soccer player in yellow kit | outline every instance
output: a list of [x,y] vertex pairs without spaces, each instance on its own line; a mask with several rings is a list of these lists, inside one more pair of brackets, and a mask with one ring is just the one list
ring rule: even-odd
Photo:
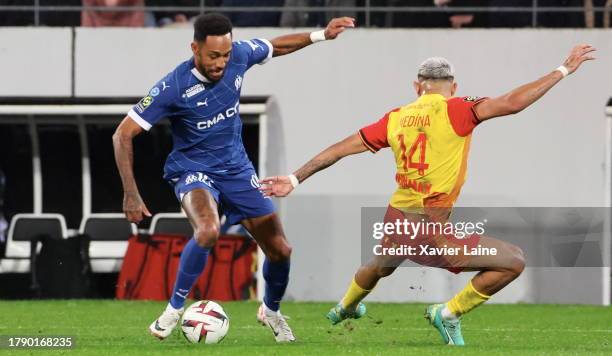
[[[388,112],[383,118],[324,150],[291,175],[263,178],[261,190],[268,196],[284,197],[311,175],[330,166],[342,158],[367,151],[376,152],[383,147],[391,147],[395,157],[397,189],[391,198],[384,221],[390,221],[402,217],[408,219],[427,219],[431,221],[446,221],[465,179],[469,147],[472,130],[480,123],[491,118],[515,114],[532,104],[566,76],[576,71],[583,62],[593,59],[592,54],[595,49],[587,44],[574,47],[562,66],[537,80],[519,87],[497,98],[454,97],[457,87],[452,66],[446,59],[438,57],[429,58],[420,65],[414,87],[419,98],[414,102]],[[497,249],[497,256],[458,256],[454,258],[438,258],[410,259],[422,265],[443,268],[455,273],[463,271],[478,271],[467,286],[446,303],[430,305],[424,315],[440,333],[445,344],[464,345],[461,329],[460,317],[481,304],[520,275],[525,265],[522,251],[517,246],[482,235],[476,242],[483,247]],[[365,314],[365,306],[361,301],[372,291],[379,279],[391,275],[398,265],[397,257],[375,256],[372,260],[359,268],[340,303],[326,315],[334,325],[347,318],[357,319]],[[387,235],[384,240],[391,241],[394,237]]]

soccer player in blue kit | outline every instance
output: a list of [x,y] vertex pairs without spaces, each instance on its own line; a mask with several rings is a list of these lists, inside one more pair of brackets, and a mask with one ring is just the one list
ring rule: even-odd
[[194,230],[194,236],[184,247],[172,296],[164,312],[149,327],[150,333],[160,339],[168,337],[176,326],[184,310],[185,299],[204,268],[210,250],[218,239],[220,227],[218,212],[219,205],[231,224],[241,223],[255,239],[266,256],[263,267],[263,275],[266,282],[264,299],[257,313],[257,320],[271,329],[277,342],[290,342],[296,339],[279,308],[288,283],[291,250],[272,202],[260,192],[255,170],[247,155],[241,138],[242,124],[239,114],[239,102],[243,76],[252,65],[265,63],[272,57],[288,54],[319,41],[334,39],[348,27],[354,27],[354,18],[332,18],[325,30],[281,36],[272,40],[258,39],[233,42],[231,21],[221,14],[205,14],[197,17],[194,23],[194,39],[191,45],[193,57],[183,62],[153,86],[147,95],[132,108],[118,127],[113,137],[114,153],[124,190],[123,209],[129,222],[139,223],[145,216],[151,216],[139,193],[133,172],[133,138],[165,117],[170,120],[173,137],[173,149],[166,160],[163,177],[171,184]]

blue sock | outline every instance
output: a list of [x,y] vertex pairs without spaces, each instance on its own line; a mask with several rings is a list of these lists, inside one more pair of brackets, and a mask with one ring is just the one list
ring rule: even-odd
[[191,238],[185,246],[181,255],[179,267],[174,288],[170,301],[171,306],[176,309],[179,309],[184,306],[186,298],[195,282],[202,272],[205,267],[210,248],[203,248],[199,246],[194,238]]
[[280,303],[285,293],[289,279],[290,263],[289,261],[277,262],[271,262],[266,258],[263,265],[263,276],[266,282],[264,300],[265,305],[272,311],[278,311],[280,307]]

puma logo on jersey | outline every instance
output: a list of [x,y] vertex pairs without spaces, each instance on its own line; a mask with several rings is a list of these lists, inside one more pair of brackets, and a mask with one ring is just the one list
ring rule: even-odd
[[204,102],[202,102],[198,101],[196,105],[198,106],[196,107],[204,106],[208,106],[207,99],[209,98],[206,98]]

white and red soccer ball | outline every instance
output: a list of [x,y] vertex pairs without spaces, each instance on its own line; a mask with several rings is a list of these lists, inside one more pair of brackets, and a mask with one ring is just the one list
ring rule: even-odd
[[228,332],[229,326],[229,318],[221,306],[214,302],[205,300],[196,302],[189,306],[185,311],[181,320],[181,327],[183,334],[188,341],[192,343],[199,343],[203,342],[207,344],[213,344],[221,342]]

